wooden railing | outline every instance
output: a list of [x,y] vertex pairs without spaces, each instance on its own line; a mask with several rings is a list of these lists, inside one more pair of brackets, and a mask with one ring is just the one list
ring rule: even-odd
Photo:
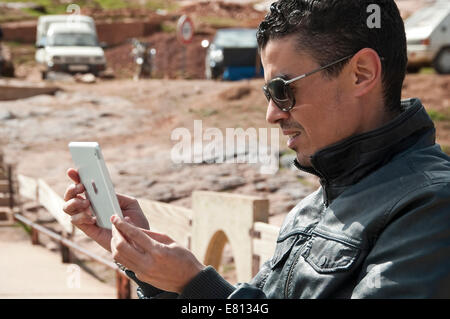
[[[199,260],[216,268],[220,266],[223,249],[226,243],[230,244],[235,262],[238,282],[248,282],[257,272],[262,262],[271,258],[276,244],[279,228],[268,223],[268,213],[269,201],[257,197],[215,192],[198,191],[192,193],[192,209],[177,206],[146,199],[137,199],[148,221],[152,230],[165,233],[179,243],[192,250]],[[35,179],[18,174],[18,185],[20,196],[36,202],[46,208],[64,229],[63,234],[54,236],[43,230],[41,226],[25,221],[23,216],[17,215],[15,219],[32,226],[32,238],[36,236],[36,232],[45,233],[60,242],[64,250],[63,254],[70,255],[71,248],[81,252],[102,263],[107,264],[75,244],[70,239],[75,229],[70,222],[70,217],[62,211],[63,200],[43,179]],[[118,297],[129,298],[129,283],[122,273],[117,275],[118,285],[122,290],[118,289]],[[114,264],[109,264],[116,270]]]

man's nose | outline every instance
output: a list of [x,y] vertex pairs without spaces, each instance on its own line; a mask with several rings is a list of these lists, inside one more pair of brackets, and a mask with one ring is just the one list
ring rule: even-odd
[[290,114],[291,113],[282,111],[276,106],[272,100],[270,100],[269,103],[266,115],[266,121],[271,124],[277,124],[279,120],[283,120],[289,118]]

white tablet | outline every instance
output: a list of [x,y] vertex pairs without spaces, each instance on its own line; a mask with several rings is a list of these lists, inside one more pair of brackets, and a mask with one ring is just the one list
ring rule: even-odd
[[115,214],[122,218],[123,217],[114,189],[111,179],[102,154],[99,144],[96,142],[70,142],[68,145],[74,162],[78,171],[81,181],[85,188],[86,198],[89,199],[91,206],[96,218],[98,226],[104,228],[111,229],[112,225],[110,221],[111,216]]

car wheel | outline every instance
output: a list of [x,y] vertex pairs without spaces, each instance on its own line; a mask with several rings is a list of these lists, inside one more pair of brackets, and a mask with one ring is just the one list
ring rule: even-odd
[[221,79],[223,75],[223,71],[222,73],[220,69],[213,69],[211,70],[212,74],[212,79],[217,80]]
[[433,66],[438,74],[450,74],[450,47],[446,47],[442,49],[441,49],[435,58],[433,62]]
[[10,61],[6,61],[0,68],[0,76],[9,77],[13,78],[15,73],[15,71],[13,63]]

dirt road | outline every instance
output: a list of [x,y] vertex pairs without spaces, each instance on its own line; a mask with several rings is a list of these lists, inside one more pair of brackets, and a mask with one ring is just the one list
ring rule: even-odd
[[91,299],[116,298],[116,292],[114,287],[101,282],[83,270],[77,264],[62,264],[58,255],[41,246],[32,246],[23,229],[18,227],[2,227],[0,230],[1,234],[0,239],[0,250],[1,254],[0,263],[0,299],[16,298],[25,299],[31,298],[36,299],[64,299],[68,298],[75,299]]

